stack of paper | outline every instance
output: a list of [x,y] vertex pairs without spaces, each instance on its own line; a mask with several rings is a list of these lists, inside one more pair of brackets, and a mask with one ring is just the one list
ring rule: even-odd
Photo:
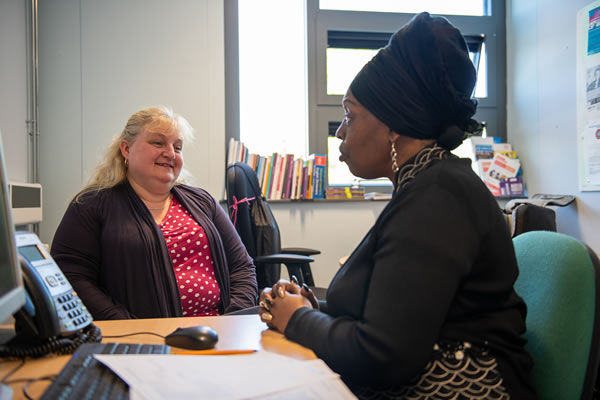
[[337,374],[333,373],[322,360],[301,361],[265,351],[260,351],[250,355],[220,355],[214,356],[202,355],[198,356],[186,355],[95,355],[96,358],[110,368],[130,386],[130,399],[137,399],[244,399],[322,399],[343,400],[356,398],[343,383]]

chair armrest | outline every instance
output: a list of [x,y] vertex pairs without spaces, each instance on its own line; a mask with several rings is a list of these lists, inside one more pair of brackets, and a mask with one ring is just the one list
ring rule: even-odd
[[320,254],[322,253],[318,250],[308,248],[292,247],[288,247],[286,248],[282,248],[281,251],[282,253],[297,254],[307,256],[308,256]]
[[254,260],[255,264],[266,264],[264,263],[273,264],[282,263],[287,265],[292,264],[306,264],[312,262],[314,262],[314,258],[302,255],[294,254],[273,254],[269,255],[258,256]]

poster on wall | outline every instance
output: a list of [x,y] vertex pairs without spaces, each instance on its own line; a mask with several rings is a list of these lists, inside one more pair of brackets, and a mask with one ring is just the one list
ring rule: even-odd
[[577,130],[578,152],[579,187],[581,191],[600,191],[600,0],[597,0],[582,8],[577,15],[577,55],[576,78],[577,108]]

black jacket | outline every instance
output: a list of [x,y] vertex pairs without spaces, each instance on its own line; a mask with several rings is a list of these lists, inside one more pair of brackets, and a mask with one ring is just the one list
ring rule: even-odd
[[[125,182],[113,188],[85,194],[79,202],[71,202],[55,234],[51,250],[51,254],[95,319],[114,319],[176,317],[182,316],[180,299],[173,267],[162,232],[151,214],[129,184]],[[238,235],[224,211],[210,194],[201,189],[178,184],[171,191],[180,203],[203,228],[209,242],[221,295],[220,313],[255,306],[257,295],[255,268]]]
[[302,308],[294,313],[285,331],[286,337],[310,348],[349,384],[375,387],[403,385],[421,373],[431,357],[434,344],[440,339],[463,340],[489,347],[498,361],[505,385],[514,399],[529,399],[533,396],[529,383],[529,373],[533,362],[523,347],[526,307],[512,287],[518,273],[512,241],[506,224],[495,199],[472,170],[468,160],[454,158],[434,162],[398,192],[384,209],[375,224],[334,277],[328,289],[324,312]]

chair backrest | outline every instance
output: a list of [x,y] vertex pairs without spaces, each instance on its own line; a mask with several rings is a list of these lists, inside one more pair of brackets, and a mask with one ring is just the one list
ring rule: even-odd
[[[281,249],[280,230],[268,204],[262,196],[257,176],[253,169],[245,163],[236,162],[227,166],[226,181],[227,201],[230,218],[251,257],[280,253]],[[266,264],[257,269],[257,282],[260,288],[271,286],[280,278],[281,264]]]
[[513,238],[520,273],[515,285],[515,290],[524,300],[528,308],[526,337],[528,341],[526,347],[534,359],[533,382],[540,399],[592,399],[600,357],[598,344],[600,329],[600,304],[599,285],[600,267],[597,255],[585,245],[572,237],[560,233],[547,231],[531,231]]
[[513,237],[526,232],[540,230],[557,232],[556,221],[556,214],[554,210],[546,207],[533,204],[520,204],[511,212],[512,224],[511,226],[512,230],[511,235]]

